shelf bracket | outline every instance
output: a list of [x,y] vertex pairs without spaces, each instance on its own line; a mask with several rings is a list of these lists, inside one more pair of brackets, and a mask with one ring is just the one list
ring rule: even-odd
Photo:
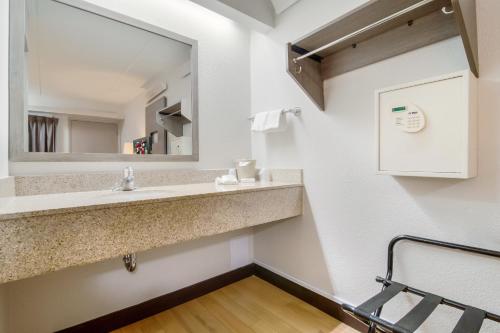
[[325,109],[323,87],[323,81],[321,73],[321,62],[312,58],[308,58],[300,60],[300,63],[293,60],[302,54],[293,49],[291,42],[288,45],[288,58],[287,71],[307,95],[316,105],[320,110],[324,111]]

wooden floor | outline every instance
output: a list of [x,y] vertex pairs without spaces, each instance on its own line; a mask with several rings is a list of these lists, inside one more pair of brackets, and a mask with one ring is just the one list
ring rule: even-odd
[[115,331],[114,333],[206,333],[241,333],[279,333],[283,332],[298,333],[310,332],[319,333],[353,333],[358,331],[353,329],[311,306],[258,278],[253,276],[181,305],[141,321]]

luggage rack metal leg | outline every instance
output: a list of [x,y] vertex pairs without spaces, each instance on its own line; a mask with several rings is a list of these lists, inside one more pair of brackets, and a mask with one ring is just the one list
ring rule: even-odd
[[[492,313],[479,309],[442,297],[435,295],[392,281],[393,270],[394,248],[398,242],[405,240],[446,248],[454,249],[498,258],[500,258],[500,252],[491,250],[423,238],[414,236],[402,235],[391,240],[388,249],[387,271],[386,278],[377,277],[376,281],[383,284],[382,291],[361,305],[357,307],[352,306],[348,304],[343,304],[342,307],[346,312],[369,325],[368,333],[383,332],[410,333],[415,331],[428,317],[439,304],[447,305],[465,311],[456,325],[452,333],[478,333],[485,318],[500,323],[500,315]],[[406,292],[418,295],[423,297],[422,301],[405,316],[401,320],[394,324],[380,318],[383,305],[400,292]]]

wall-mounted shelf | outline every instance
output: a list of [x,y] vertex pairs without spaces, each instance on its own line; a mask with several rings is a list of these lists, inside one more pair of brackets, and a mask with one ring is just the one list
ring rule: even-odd
[[288,72],[320,109],[325,110],[323,86],[325,80],[370,64],[459,35],[461,35],[471,70],[478,78],[479,74],[477,40],[476,0],[372,0],[364,5],[355,9],[296,42],[288,44]]
[[193,122],[182,113],[182,101],[171,106],[158,111],[162,122],[166,130],[172,134],[177,137],[183,136],[183,125]]

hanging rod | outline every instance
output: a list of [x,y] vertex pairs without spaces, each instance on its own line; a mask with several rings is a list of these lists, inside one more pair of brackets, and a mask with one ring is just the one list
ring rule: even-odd
[[[297,107],[289,109],[284,109],[281,111],[283,115],[284,114],[291,113],[296,116],[298,116],[300,115],[302,111],[300,107]],[[255,115],[252,116],[247,118],[250,120],[251,120],[255,119]]]
[[379,26],[396,18],[412,11],[430,3],[434,2],[436,0],[423,0],[413,5],[395,13],[371,24],[353,32],[329,43],[298,57],[294,58],[293,61],[295,63],[300,60],[307,58],[321,51],[336,45],[345,41],[351,38],[373,29]]

